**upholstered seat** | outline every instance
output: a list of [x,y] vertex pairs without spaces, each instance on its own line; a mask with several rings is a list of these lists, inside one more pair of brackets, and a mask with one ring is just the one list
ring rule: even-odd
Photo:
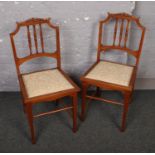
[[92,79],[114,84],[125,86],[129,86],[129,85],[133,71],[133,67],[131,66],[126,66],[128,65],[119,64],[105,61],[101,61],[84,77],[87,78]]
[[22,77],[27,93],[29,98],[38,96],[43,95],[54,93],[61,91],[67,90],[70,89],[74,89],[74,87],[70,83],[58,69],[50,69],[52,70],[48,70],[32,73],[23,75]]

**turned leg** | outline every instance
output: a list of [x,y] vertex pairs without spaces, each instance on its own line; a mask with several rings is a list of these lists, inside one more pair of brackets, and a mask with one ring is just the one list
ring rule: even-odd
[[78,101],[77,94],[76,92],[75,95],[73,97],[73,132],[76,132],[77,130],[77,105]]
[[31,133],[31,136],[32,144],[35,144],[36,143],[35,139],[35,135],[34,130],[33,121],[32,108],[32,104],[31,103],[27,103],[26,107],[28,120],[29,125]]
[[124,97],[124,102],[123,109],[122,120],[122,124],[121,131],[125,131],[126,123],[126,121],[128,110],[130,100],[131,94],[130,92],[125,92]]
[[82,86],[82,101],[81,114],[81,119],[83,122],[85,118],[86,106],[86,97],[87,89],[87,85],[83,83]]

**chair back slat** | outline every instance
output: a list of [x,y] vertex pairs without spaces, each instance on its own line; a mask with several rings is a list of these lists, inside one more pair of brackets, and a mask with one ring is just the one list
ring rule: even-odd
[[115,25],[114,32],[113,45],[115,45],[116,38],[117,32],[118,23],[118,19],[116,19]]
[[35,45],[36,53],[38,53],[38,43],[37,39],[36,26],[34,24],[33,27],[34,39]]
[[123,33],[124,23],[124,19],[120,20],[122,21],[121,24],[119,37],[119,46],[121,46],[121,42]]
[[124,46],[126,49],[128,37],[129,30],[129,26],[130,22],[128,19],[127,22],[125,34],[124,42]]
[[41,43],[42,51],[44,54],[44,44],[43,35],[42,28],[41,24],[39,24],[40,31],[40,35]]
[[31,36],[29,26],[27,26],[27,31],[28,43],[30,52],[30,56],[32,53],[32,49]]

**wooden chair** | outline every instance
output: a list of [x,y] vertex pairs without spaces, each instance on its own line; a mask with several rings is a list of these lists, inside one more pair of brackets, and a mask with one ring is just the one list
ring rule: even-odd
[[[121,131],[124,131],[125,129],[126,120],[129,103],[131,100],[132,93],[134,89],[134,86],[136,78],[137,68],[139,63],[139,59],[141,54],[144,37],[145,32],[145,28],[140,24],[139,19],[135,17],[125,13],[121,13],[115,14],[108,13],[108,15],[106,19],[102,21],[99,22],[99,30],[98,47],[97,60],[87,72],[81,77],[82,85],[82,102],[81,119],[83,120],[85,119],[86,107],[86,99],[92,100],[90,99],[92,99],[123,106],[122,123],[121,127]],[[101,61],[101,53],[103,52],[107,52],[110,50],[119,50],[128,54],[126,55],[130,55],[134,57],[136,61],[134,65],[129,65],[121,63],[108,61],[107,60]],[[140,41],[138,45],[138,50],[133,50],[128,47],[127,46],[127,42],[129,38],[130,26],[131,22],[134,22],[137,27],[140,31],[141,32]],[[96,95],[96,93],[99,94],[99,90],[102,88],[103,89],[114,90],[122,92],[122,93],[124,97],[124,103],[121,103],[117,101],[106,99]],[[110,45],[104,45],[102,42],[103,35],[102,34],[105,25],[109,23],[109,22],[113,21],[114,22],[114,26],[113,43]],[[89,86],[94,86],[97,88],[97,92],[93,95],[87,95],[87,90]],[[116,35],[118,38],[118,45],[116,42]],[[125,20],[127,23],[125,28],[124,24]],[[118,22],[120,22],[120,29],[118,26]],[[123,33],[125,33],[124,37],[123,38]]]
[[[19,23],[18,21],[16,29],[14,32],[10,33],[10,36],[13,52],[18,78],[20,86],[21,93],[23,98],[23,104],[25,113],[26,111],[31,132],[32,143],[34,144],[36,142],[35,139],[35,133],[33,123],[34,118],[37,118],[41,116],[52,114],[62,111],[72,109],[73,115],[73,132],[77,132],[77,93],[79,90],[78,86],[62,71],[61,66],[60,49],[59,32],[59,28],[58,26],[54,26],[50,21],[50,19],[33,18],[26,21],[20,22]],[[57,67],[53,69],[43,70],[29,73],[23,74],[21,72],[20,66],[24,63],[31,60],[35,58],[39,58],[40,57],[47,57],[56,59],[57,63]],[[72,98],[73,102],[71,106],[66,106],[62,108],[58,108],[49,112],[33,115],[32,109],[32,105],[40,102],[58,100],[59,98],[66,97],[64,96],[68,96]],[[28,41],[29,51],[26,52],[28,52],[28,56],[20,58],[18,57],[15,44],[15,35],[19,32],[20,28],[26,28]],[[42,26],[43,24],[47,25],[50,29],[54,30],[56,34],[56,51],[54,52],[45,51],[44,43],[43,30]],[[33,36],[34,40],[35,50],[37,51],[32,51],[32,40],[31,36]],[[39,35],[36,30],[36,26],[39,26],[39,33],[40,31]],[[38,47],[40,43],[41,48],[40,52]],[[31,33],[30,28],[30,26],[32,28],[33,28]],[[40,40],[38,39],[40,36]]]

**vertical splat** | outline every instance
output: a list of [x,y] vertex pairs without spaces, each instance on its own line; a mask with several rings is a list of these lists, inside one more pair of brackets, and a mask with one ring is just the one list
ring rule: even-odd
[[115,44],[117,32],[118,23],[118,19],[116,19],[114,31],[113,44],[114,46]]
[[122,19],[122,21],[120,29],[119,41],[119,45],[120,47],[121,43],[123,33],[124,23],[124,19]]
[[101,21],[99,24],[99,30],[98,34],[99,32],[98,44],[98,48],[97,61],[101,60],[100,59],[100,52],[102,45],[102,32],[103,34],[102,27],[103,25]]
[[44,52],[44,45],[43,36],[42,27],[40,23],[39,25],[40,30],[40,34],[41,42],[42,52]]
[[124,42],[124,46],[125,48],[127,43],[128,37],[128,32],[129,34],[128,30],[129,32],[129,26],[130,22],[131,21],[127,20],[127,24],[126,29]]
[[36,51],[37,54],[38,52],[38,44],[37,39],[36,28],[34,24],[33,26],[34,38],[35,45]]
[[32,53],[32,48],[31,37],[30,33],[29,26],[27,26],[27,31],[28,43],[30,52],[30,56]]

